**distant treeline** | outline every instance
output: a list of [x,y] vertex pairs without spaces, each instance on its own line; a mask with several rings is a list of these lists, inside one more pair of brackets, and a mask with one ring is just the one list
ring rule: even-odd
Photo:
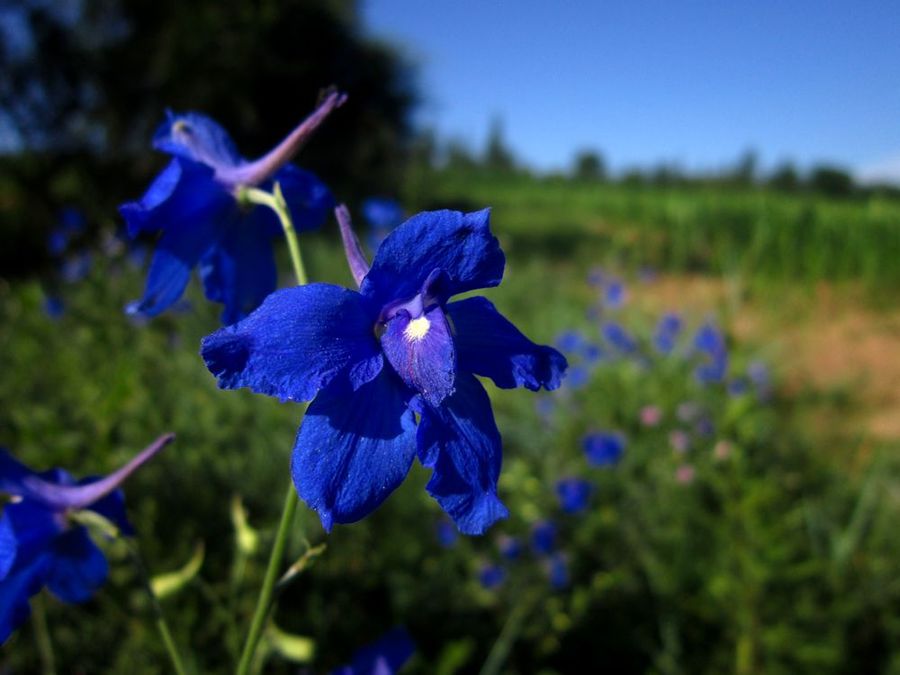
[[[583,182],[619,183],[634,186],[718,186],[740,188],[765,187],[788,194],[810,193],[837,198],[865,197],[873,194],[900,198],[900,186],[888,184],[859,184],[847,169],[831,164],[817,164],[804,171],[791,162],[785,162],[768,171],[760,169],[756,152],[748,151],[740,155],[733,164],[717,171],[691,172],[673,163],[662,163],[649,167],[635,167],[619,172],[610,171],[603,154],[596,149],[582,149],[575,153],[568,171],[554,173],[547,177]],[[440,139],[431,130],[422,133],[413,147],[413,164],[464,171],[485,171],[502,174],[534,174],[534,170],[519,160],[504,139],[501,122],[494,120],[482,151],[475,151],[461,141]]]

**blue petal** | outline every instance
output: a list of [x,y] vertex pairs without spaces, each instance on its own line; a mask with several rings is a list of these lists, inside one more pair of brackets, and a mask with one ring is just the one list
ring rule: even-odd
[[383,305],[395,300],[409,298],[417,294],[430,274],[437,269],[443,272],[440,286],[435,288],[436,297],[441,300],[466,291],[499,285],[506,260],[497,239],[491,234],[489,224],[489,209],[467,214],[447,210],[421,213],[411,218],[397,228],[383,241],[376,254],[371,268],[362,285],[361,292]]
[[291,466],[293,480],[299,494],[309,506],[319,513],[324,528],[329,532],[333,523],[351,523],[359,520],[375,510],[407,475],[416,453],[415,417],[407,405],[407,396],[402,385],[390,371],[385,369],[373,380],[353,392],[341,382],[336,382],[319,394],[309,407],[296,439]]
[[533,526],[531,538],[532,548],[538,555],[549,555],[554,551],[556,546],[557,528],[553,522],[545,520],[537,523]]
[[206,297],[212,301],[225,304],[221,319],[224,325],[230,325],[247,316],[261,304],[277,287],[277,273],[270,235],[262,227],[261,218],[255,217],[260,209],[255,209],[252,217],[236,218],[225,227],[217,245],[209,250],[202,260],[199,269]]
[[396,628],[386,634],[373,644],[358,651],[354,656],[350,665],[340,667],[332,671],[331,675],[396,675],[415,651],[415,645],[406,630],[402,628]]
[[373,330],[378,315],[359,293],[328,284],[313,284],[276,291],[269,296],[257,310],[239,323],[222,329],[204,338],[201,348],[202,357],[222,388],[231,389],[247,387],[254,391],[287,400],[301,401],[310,400],[323,388],[343,372],[347,372],[354,389],[368,382],[380,372],[384,360]]
[[221,185],[215,181],[211,168],[195,162],[175,159],[156,177],[141,200],[120,205],[119,210],[128,227],[129,236],[133,238],[144,232],[177,229],[192,229],[197,220],[209,219],[218,211],[229,205],[237,205],[234,197]]
[[20,502],[7,504],[4,508],[2,519],[7,521],[6,525],[12,532],[15,542],[15,557],[12,567],[17,568],[27,564],[46,550],[60,533],[63,527],[53,511],[33,501],[26,499]]
[[567,366],[566,358],[554,348],[534,344],[510,322],[497,311],[493,304],[483,297],[474,297],[447,305],[447,311],[453,324],[459,370],[491,378],[500,388],[513,388],[520,385],[536,392],[542,387],[549,390],[558,388]]
[[49,554],[45,554],[31,561],[29,565],[18,566],[7,576],[0,581],[0,644],[5,643],[9,637],[30,615],[29,599],[41,590],[44,584],[51,561]]
[[624,453],[626,445],[626,440],[621,434],[609,432],[597,432],[585,436],[583,440],[583,447],[589,463],[595,466],[610,466],[616,464],[621,458]]
[[372,197],[364,200],[361,207],[363,216],[370,226],[375,229],[391,231],[402,223],[404,219],[404,211],[402,206],[395,200],[387,198]]
[[16,557],[18,546],[18,542],[10,520],[6,514],[2,513],[0,516],[0,580],[6,577],[12,567]]
[[108,564],[102,552],[91,540],[85,527],[76,527],[59,536],[54,542],[52,549],[53,555],[46,582],[49,590],[63,602],[72,603],[80,603],[86,601],[105,583],[108,573]]
[[[290,211],[294,227],[298,231],[306,231],[320,227],[330,215],[336,203],[328,187],[314,174],[288,163],[275,174],[273,181],[279,183],[284,197]],[[271,209],[262,209],[263,216],[269,220],[269,228],[274,228],[279,234],[283,229]]]
[[501,464],[501,438],[493,418],[490,401],[484,389],[473,375],[457,373],[455,393],[436,409],[426,407],[422,409],[418,436],[419,456],[423,464],[433,468],[434,472],[426,488],[464,534],[483,534],[491,524],[510,515],[496,493]]
[[590,497],[593,491],[593,487],[591,483],[583,479],[575,477],[567,477],[558,481],[556,485],[556,492],[561,508],[565,513],[574,514],[580,513],[588,507]]
[[407,310],[401,310],[389,321],[380,340],[385,354],[390,363],[406,384],[420,393],[427,402],[436,407],[453,392],[456,369],[456,356],[449,326],[440,305],[436,305],[413,320]]
[[242,163],[242,159],[228,133],[217,123],[206,115],[194,112],[176,114],[169,111],[166,120],[158,128],[153,139],[153,146],[157,149],[175,156],[199,162],[211,167],[232,167]]
[[494,564],[489,564],[482,566],[479,572],[479,582],[484,588],[489,590],[494,589],[501,585],[506,580],[506,573],[504,569],[498,565]]

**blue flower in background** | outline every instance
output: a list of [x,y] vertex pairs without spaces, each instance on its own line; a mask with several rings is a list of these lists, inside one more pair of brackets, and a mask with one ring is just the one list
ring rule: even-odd
[[564,553],[556,552],[546,562],[546,568],[550,585],[555,590],[563,590],[570,584],[570,578],[568,560]]
[[72,521],[68,515],[85,508],[102,515],[126,535],[134,533],[125,515],[123,495],[119,487],[126,478],[173,439],[171,434],[159,438],[120,469],[104,478],[92,478],[76,481],[61,468],[36,474],[0,448],[0,492],[12,498],[0,517],[0,642],[5,642],[11,633],[27,619],[30,613],[29,599],[45,586],[64,603],[80,603],[89,599],[106,580],[108,565],[102,552],[91,540],[85,527]]
[[479,534],[509,513],[496,494],[501,462],[501,443],[488,396],[475,375],[491,378],[501,388],[555,389],[560,385],[567,361],[557,350],[531,342],[481,296],[450,303],[453,295],[500,284],[506,259],[490,231],[488,210],[467,214],[450,211],[425,212],[411,218],[385,238],[370,269],[350,228],[345,210],[337,209],[351,269],[360,292],[320,283],[277,291],[246,319],[203,339],[202,358],[223,388],[246,388],[285,400],[312,401],[297,437],[292,458],[292,474],[299,494],[320,516],[324,528],[329,531],[334,523],[352,523],[371,513],[403,481],[415,457],[434,472],[426,488],[464,534]]
[[388,234],[405,220],[405,213],[403,208],[396,200],[385,198],[372,197],[363,201],[361,208],[363,216],[371,229],[367,238],[371,250],[376,250]]
[[50,318],[54,320],[60,319],[65,314],[65,305],[61,298],[57,296],[46,296],[43,304],[45,314]]
[[702,383],[712,383],[724,381],[728,368],[728,357],[724,335],[713,324],[707,323],[698,330],[694,337],[693,344],[695,350],[704,356],[704,361],[695,368],[695,377]]
[[557,534],[557,527],[552,521],[546,520],[538,522],[533,526],[531,536],[531,542],[532,550],[539,555],[549,555],[555,550]]
[[734,397],[744,395],[749,389],[749,381],[745,378],[739,377],[733,379],[728,382],[727,389],[729,395]]
[[453,524],[445,520],[441,520],[436,526],[436,537],[440,545],[445,548],[451,548],[456,544],[458,537],[458,533]]
[[231,324],[253,311],[278,285],[271,239],[283,233],[271,209],[240,203],[239,194],[243,187],[259,187],[268,191],[276,181],[280,186],[298,232],[311,229],[323,223],[334,203],[329,190],[312,174],[287,163],[307,138],[345,98],[332,92],[318,109],[268,154],[251,163],[242,158],[225,130],[210,118],[197,113],[171,114],[156,133],[153,147],[172,156],[172,160],[156,178],[141,199],[119,207],[133,239],[144,233],[162,232],[150,266],[143,299],[130,305],[127,311],[155,317],[181,297],[194,267],[198,266],[207,299],[224,304],[222,323]]
[[665,355],[671,353],[675,347],[682,328],[682,321],[679,315],[672,313],[667,313],[660,318],[653,335],[653,344],[655,349],[661,354]]
[[498,565],[491,563],[483,565],[480,569],[478,574],[479,582],[485,589],[491,590],[500,586],[506,580],[506,573],[504,569]]
[[521,554],[522,546],[519,539],[506,535],[502,535],[498,538],[497,543],[498,551],[502,557],[508,560],[516,560]]
[[590,498],[593,492],[593,486],[589,481],[575,477],[567,477],[558,481],[556,485],[556,492],[561,508],[565,513],[572,514],[577,514],[582,512],[588,508]]
[[627,354],[635,352],[637,348],[637,342],[620,324],[613,322],[606,322],[601,329],[604,339],[616,349]]
[[331,675],[393,675],[399,672],[415,651],[415,645],[406,630],[402,628],[396,628],[386,634],[373,644],[358,651],[354,656],[351,664],[339,667],[331,672]]
[[79,209],[72,207],[65,207],[60,212],[57,226],[51,230],[47,240],[47,246],[50,253],[55,256],[61,256],[66,250],[71,240],[84,230],[86,224],[86,220],[83,214]]
[[606,308],[611,309],[616,309],[620,308],[624,305],[626,298],[626,290],[624,284],[618,280],[609,280],[604,287],[604,294],[603,303]]
[[590,380],[590,371],[583,366],[574,366],[568,371],[567,384],[569,388],[576,389],[580,389],[586,386]]
[[582,442],[585,454],[589,463],[595,466],[611,466],[617,464],[624,453],[626,446],[626,440],[622,434],[611,432],[595,432],[585,436]]
[[747,367],[747,376],[755,387],[757,395],[760,400],[765,401],[770,398],[772,391],[771,374],[767,365],[760,361],[754,361]]
[[570,330],[562,333],[555,339],[555,345],[560,351],[568,353],[573,353],[580,350],[587,342],[586,338],[579,331]]
[[83,251],[68,258],[61,263],[59,270],[62,280],[67,283],[72,284],[79,282],[86,278],[90,272],[92,263],[92,257],[89,251]]

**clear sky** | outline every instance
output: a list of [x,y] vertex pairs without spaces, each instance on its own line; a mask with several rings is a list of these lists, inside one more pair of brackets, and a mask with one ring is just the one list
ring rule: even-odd
[[577,148],[599,148],[614,169],[674,160],[689,169],[715,169],[729,164],[750,147],[757,151],[764,168],[789,158],[804,166],[821,160],[841,164],[860,174],[887,173],[900,182],[900,0],[795,0],[361,0],[365,25],[370,34],[397,42],[419,68],[419,80],[425,100],[419,115],[420,123],[436,128],[442,136],[460,138],[480,149],[492,118],[501,117],[507,141],[524,160],[540,169],[567,168]]

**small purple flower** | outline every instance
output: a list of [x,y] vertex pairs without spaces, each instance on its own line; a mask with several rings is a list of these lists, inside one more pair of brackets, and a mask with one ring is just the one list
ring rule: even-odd
[[589,285],[599,287],[605,283],[606,276],[604,271],[600,266],[595,266],[589,271],[587,280]]
[[552,521],[546,520],[537,522],[533,527],[531,535],[531,544],[533,551],[539,555],[549,555],[555,550],[557,533],[557,527]]
[[567,477],[558,481],[556,485],[556,492],[561,508],[565,513],[572,514],[577,514],[586,510],[589,504],[590,498],[593,492],[593,486],[589,481],[575,477]]
[[601,328],[602,334],[605,340],[616,349],[627,354],[634,353],[637,349],[637,342],[631,334],[619,324],[614,322],[607,322]]
[[71,519],[72,514],[82,510],[91,510],[110,520],[125,536],[134,533],[125,515],[123,494],[119,488],[123,481],[175,438],[170,434],[161,437],[118,470],[103,478],[90,478],[78,481],[61,468],[37,474],[0,448],[0,492],[11,498],[0,516],[0,644],[30,615],[29,599],[45,586],[64,603],[80,603],[89,599],[105,582],[108,572],[108,564],[102,552],[89,537],[87,529]]
[[589,343],[582,346],[581,355],[586,364],[592,364],[603,358],[603,350],[597,345]]
[[690,447],[690,436],[683,430],[677,429],[670,432],[669,437],[669,443],[674,451],[680,453],[685,453]]
[[701,412],[701,408],[699,404],[693,401],[686,401],[678,405],[676,412],[676,416],[681,422],[686,423],[693,421]]
[[386,634],[373,644],[358,651],[354,656],[351,664],[339,667],[332,671],[330,675],[394,675],[399,672],[415,651],[415,645],[407,631],[402,628],[396,628]]
[[489,210],[466,214],[450,211],[425,212],[411,218],[385,238],[370,268],[350,227],[347,211],[340,206],[337,212],[349,263],[360,292],[320,283],[276,291],[246,319],[203,339],[202,357],[222,388],[246,388],[285,400],[312,401],[295,441],[291,472],[299,495],[318,513],[326,531],[335,523],[354,523],[374,511],[405,478],[415,458],[434,472],[426,488],[464,534],[479,534],[509,513],[496,494],[501,462],[501,441],[488,396],[475,375],[491,378],[501,389],[522,386],[534,391],[558,389],[568,363],[557,350],[531,342],[486,299],[478,296],[451,303],[452,295],[500,284],[506,260],[489,226]]
[[653,405],[648,405],[641,408],[640,413],[640,421],[643,426],[648,427],[655,427],[661,422],[663,414],[659,406]]
[[497,540],[498,551],[502,557],[508,560],[516,560],[520,556],[522,547],[519,539],[508,535],[500,535]]
[[747,367],[747,375],[750,380],[755,386],[757,395],[760,400],[765,401],[769,399],[772,392],[771,375],[768,366],[764,363],[760,361],[754,361]]
[[558,591],[563,590],[570,585],[570,577],[568,560],[566,555],[560,552],[556,552],[545,563],[549,582],[552,588]]
[[142,234],[162,232],[150,266],[143,299],[130,305],[128,311],[154,317],[170,307],[182,295],[194,268],[198,267],[207,299],[224,304],[222,322],[229,325],[249,314],[277,287],[277,275],[271,241],[283,233],[275,214],[268,208],[240,203],[241,189],[254,186],[267,190],[277,181],[299,232],[320,226],[334,203],[329,190],[313,175],[288,163],[306,139],[346,97],[335,92],[325,98],[317,110],[265,156],[250,163],[240,156],[228,133],[212,119],[197,113],[169,114],[152,141],[155,148],[172,156],[170,163],[156,178],[140,200],[122,205],[119,209],[128,226],[129,237],[136,238]]
[[624,453],[626,446],[626,439],[621,433],[603,431],[592,433],[585,436],[582,442],[584,450],[589,463],[595,466],[611,466],[617,464]]
[[682,464],[676,469],[675,476],[677,482],[686,485],[691,483],[695,480],[696,470],[691,464]]
[[739,377],[732,379],[728,382],[727,389],[728,394],[733,397],[737,397],[746,394],[749,388],[749,382],[746,378]]
[[478,576],[480,584],[486,589],[492,590],[502,585],[506,578],[506,571],[498,565],[491,563],[486,563],[480,568]]

